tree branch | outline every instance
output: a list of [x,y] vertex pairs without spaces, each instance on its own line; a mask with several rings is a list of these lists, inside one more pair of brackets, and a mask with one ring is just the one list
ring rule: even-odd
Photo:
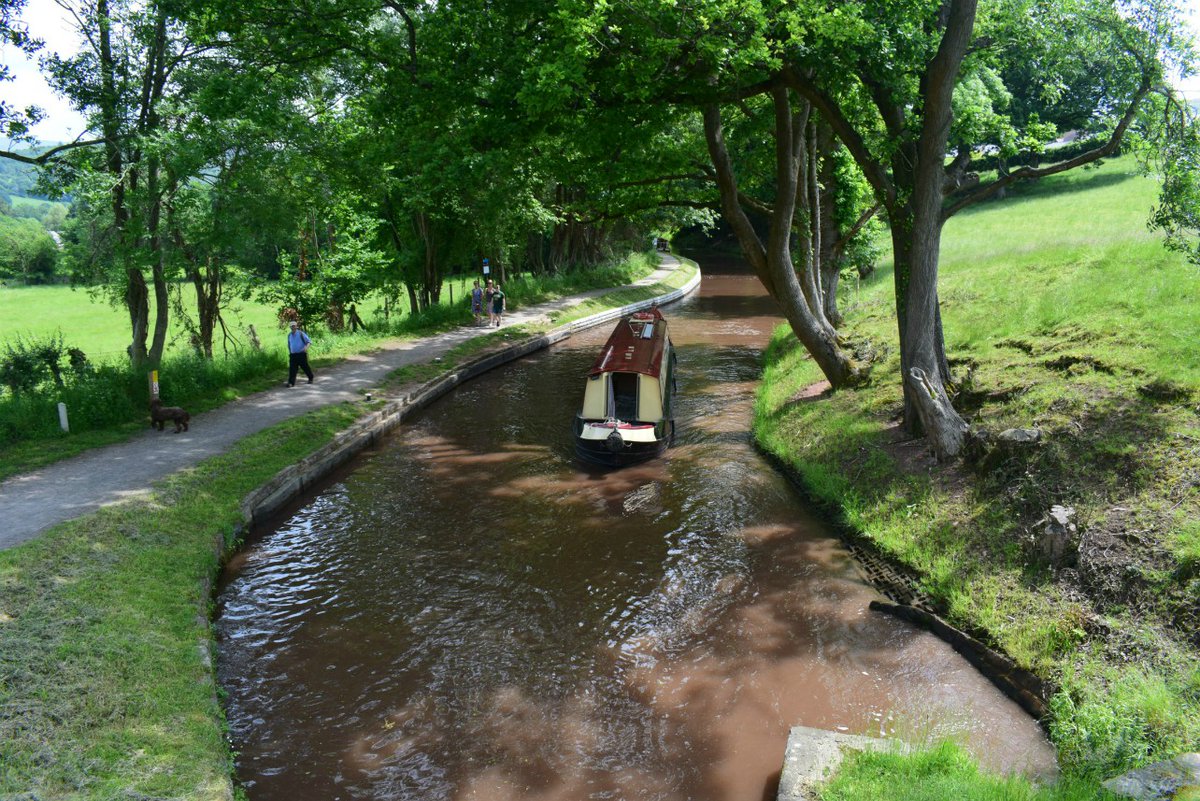
[[9,151],[0,151],[0,157],[32,165],[43,166],[61,152],[81,147],[86,147],[104,144],[105,139],[94,139],[92,140],[78,140],[74,142],[62,144],[48,150],[36,157],[32,157]]
[[1068,160],[1040,168],[1029,166],[1022,167],[966,195],[942,211],[943,220],[948,219],[962,209],[974,203],[987,199],[1019,180],[1031,180],[1067,171],[1112,155],[1119,148],[1125,133],[1135,117],[1140,103],[1152,88],[1149,76],[1145,76],[1141,85],[1131,100],[1125,113],[1106,143]]
[[836,242],[832,245],[832,253],[835,260],[839,260],[845,248],[849,243],[865,226],[868,222],[876,216],[882,207],[882,203],[876,202],[873,206],[863,212],[852,226],[844,234],[840,235]]
[[783,69],[783,78],[794,90],[807,99],[833,129],[838,138],[849,150],[878,197],[889,207],[895,203],[896,193],[884,165],[874,157],[856,127],[849,122],[837,102],[794,68],[789,66]]
[[408,11],[396,0],[384,0],[384,5],[397,13],[402,19],[406,27],[408,36],[409,63],[405,69],[415,76],[418,70],[416,34],[414,21]]

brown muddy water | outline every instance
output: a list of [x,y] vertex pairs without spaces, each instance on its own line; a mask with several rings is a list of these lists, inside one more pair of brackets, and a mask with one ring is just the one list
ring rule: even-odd
[[1051,773],[1054,755],[1036,724],[951,649],[932,635],[866,609],[874,594],[838,541],[751,446],[749,427],[762,350],[779,318],[752,275],[708,258],[701,292],[665,310],[679,354],[678,440],[663,459],[612,473],[584,469],[574,461],[570,428],[587,368],[610,329],[605,326],[475,380],[440,401],[275,528],[256,537],[228,568],[218,600],[219,672],[240,779],[250,799],[480,799],[655,799],[661,801],[757,801],[774,796],[789,727],[798,724],[863,734],[959,738],[989,767]]

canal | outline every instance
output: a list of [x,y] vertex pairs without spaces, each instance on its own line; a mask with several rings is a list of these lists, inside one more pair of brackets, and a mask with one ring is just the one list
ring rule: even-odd
[[780,318],[756,279],[737,264],[703,258],[704,282],[691,298],[664,309],[679,353],[678,440],[663,459],[612,473],[581,468],[574,459],[570,429],[587,368],[611,329],[606,325],[474,380],[442,399],[272,529],[259,533],[227,567],[217,602],[218,668],[240,780],[253,801],[273,799],[655,799],[661,801],[759,801],[773,796],[790,725],[921,740],[955,736],[991,768],[1048,773],[1054,756],[1036,724],[951,649],[932,635],[866,608],[875,595],[835,536],[752,447],[749,429],[762,352]]

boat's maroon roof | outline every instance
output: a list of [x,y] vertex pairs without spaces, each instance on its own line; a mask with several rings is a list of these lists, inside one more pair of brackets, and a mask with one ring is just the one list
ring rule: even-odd
[[[660,373],[667,342],[666,323],[657,307],[622,318],[589,370],[588,375],[610,372],[638,373],[658,377]],[[648,339],[642,338],[639,333],[645,324],[653,324],[652,336]]]

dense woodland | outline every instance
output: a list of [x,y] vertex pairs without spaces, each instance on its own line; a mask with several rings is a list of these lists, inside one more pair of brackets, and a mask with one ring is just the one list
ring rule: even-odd
[[[40,57],[53,85],[89,116],[90,134],[34,156],[15,150],[1,155],[40,168],[42,188],[74,199],[61,258],[75,280],[102,286],[128,310],[133,366],[161,361],[171,313],[185,316],[208,357],[233,281],[265,286],[282,313],[339,329],[349,306],[372,290],[406,295],[413,310],[437,303],[446,272],[489,258],[495,272],[582,269],[647,238],[723,218],[798,337],[834,388],[854,386],[871,373],[836,307],[841,272],[865,266],[880,230],[893,259],[906,426],[946,458],[962,452],[968,428],[951,403],[954,386],[942,334],[938,297],[938,250],[943,223],[971,203],[1000,198],[1011,184],[1082,166],[1129,146],[1164,177],[1164,199],[1153,221],[1179,249],[1194,248],[1197,129],[1166,78],[1192,64],[1192,48],[1171,0],[952,0],[859,5],[761,0],[703,0],[686,6],[642,0],[617,4],[514,0],[419,3],[402,0],[306,0],[294,3],[210,0],[57,0],[78,26],[82,49],[70,57],[42,51],[18,21],[26,0],[0,0],[0,36]],[[0,123],[17,143],[40,112],[0,106]],[[1047,147],[1066,131],[1083,133],[1083,144],[1064,152]],[[185,280],[193,300],[171,307],[168,286]]]

